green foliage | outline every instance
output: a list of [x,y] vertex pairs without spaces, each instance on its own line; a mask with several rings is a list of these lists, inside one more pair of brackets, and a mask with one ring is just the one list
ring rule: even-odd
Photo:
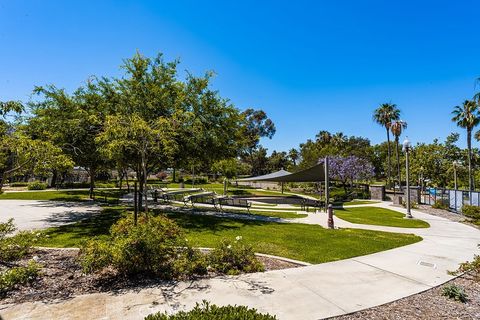
[[468,205],[464,205],[462,208],[462,212],[465,216],[474,220],[480,220],[480,207],[476,206]]
[[11,268],[4,271],[0,272],[0,297],[4,296],[7,292],[13,289],[18,285],[23,285],[31,282],[36,279],[39,274],[40,270],[40,266],[34,261],[30,261],[27,266],[20,266]]
[[30,252],[32,247],[39,239],[41,235],[37,233],[25,231],[20,232],[13,236],[10,235],[16,230],[12,219],[7,220],[9,221],[0,224],[0,261],[14,261],[22,258]]
[[45,190],[47,188],[47,184],[46,183],[38,182],[40,181],[36,181],[28,184],[28,190]]
[[374,225],[379,225],[396,227],[417,228],[428,228],[429,224],[424,221],[416,219],[406,219],[404,214],[396,211],[377,207],[351,207],[353,208],[335,209],[335,215],[342,219],[352,223]]
[[160,313],[152,314],[146,317],[145,320],[241,320],[275,320],[277,318],[268,314],[261,314],[255,309],[251,309],[245,306],[231,306],[231,305],[219,307],[204,300],[201,305],[197,303],[192,310],[185,312],[186,311],[181,311],[173,315],[168,315],[165,313]]
[[241,236],[237,236],[235,241],[226,240],[222,240],[216,248],[210,253],[210,261],[213,269],[219,272],[231,275],[235,275],[244,272],[250,273],[251,272],[255,272],[264,271],[264,266],[260,263],[256,257],[252,246],[244,243]]
[[453,284],[449,284],[449,285],[444,286],[442,290],[442,295],[450,299],[452,299],[456,301],[461,301],[459,302],[465,303],[468,301],[468,297],[463,288],[460,287]]
[[446,199],[437,199],[433,205],[432,204],[432,208],[439,209],[448,210],[449,206],[449,201]]
[[110,237],[107,241],[101,240],[89,240],[83,246],[80,253],[81,263],[85,272],[94,272],[109,266],[113,267],[120,273],[125,275],[138,274],[145,274],[155,275],[165,279],[170,279],[175,277],[190,276],[206,273],[206,261],[201,254],[188,246],[182,231],[171,219],[161,216],[147,218],[141,218],[135,226],[132,218],[123,218],[116,222],[110,230]]
[[471,273],[479,282],[480,280],[480,256],[478,255],[474,255],[474,257],[472,261],[468,261],[460,264],[459,268],[453,272],[449,272],[450,274],[455,275],[459,275],[465,273]]
[[13,182],[8,185],[11,187],[28,187],[29,183],[27,182]]

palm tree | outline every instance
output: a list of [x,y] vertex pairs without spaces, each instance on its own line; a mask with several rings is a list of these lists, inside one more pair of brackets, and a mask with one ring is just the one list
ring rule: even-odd
[[390,185],[391,181],[391,156],[390,133],[390,128],[392,121],[399,119],[400,115],[400,111],[395,104],[389,103],[383,103],[374,111],[373,118],[374,121],[386,129],[387,137],[388,160],[387,177],[387,185]]
[[288,155],[290,159],[293,163],[294,167],[296,167],[296,161],[298,160],[299,156],[298,151],[294,148],[293,148],[289,150],[289,154]]
[[331,137],[331,141],[334,146],[338,147],[342,147],[346,141],[347,139],[343,132],[337,132]]
[[473,188],[472,171],[472,157],[471,146],[472,132],[473,128],[479,124],[480,120],[480,116],[478,104],[473,100],[465,100],[461,106],[455,106],[453,112],[452,111],[453,116],[452,121],[456,122],[457,126],[467,129],[467,137],[468,159],[469,188],[471,192]]
[[407,123],[404,121],[400,120],[396,120],[391,123],[391,128],[390,126],[391,131],[394,136],[395,140],[396,153],[397,169],[397,175],[400,188],[402,190],[401,179],[400,163],[399,156],[399,138],[402,134],[403,130],[407,128]]
[[316,141],[320,143],[321,145],[325,145],[329,144],[332,138],[332,136],[329,131],[321,130],[316,136]]

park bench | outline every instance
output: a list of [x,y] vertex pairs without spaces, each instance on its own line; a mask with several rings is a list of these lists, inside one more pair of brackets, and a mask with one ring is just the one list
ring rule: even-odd
[[324,207],[324,201],[310,199],[304,198],[301,203],[301,209],[302,211],[306,211],[308,212],[309,207],[317,208],[321,208],[320,209]]
[[251,202],[245,199],[238,198],[222,197],[223,198],[219,198],[219,201],[220,209],[223,210],[222,206],[241,207],[247,208],[247,211],[250,212],[249,210],[251,206]]
[[195,189],[183,189],[164,192],[161,194],[161,198],[166,202],[175,201],[182,201],[186,194],[194,193],[195,192],[202,191],[202,189],[197,188]]
[[195,203],[212,204],[216,207],[216,193],[212,191],[206,191],[202,192],[188,195],[183,197],[183,201],[186,207],[190,204],[193,208]]

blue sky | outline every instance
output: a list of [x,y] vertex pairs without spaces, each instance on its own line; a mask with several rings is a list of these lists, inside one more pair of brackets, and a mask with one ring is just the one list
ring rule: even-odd
[[180,69],[199,74],[211,69],[218,73],[212,85],[241,109],[249,107],[264,109],[275,122],[278,131],[273,139],[261,141],[270,150],[288,150],[323,130],[367,137],[375,144],[384,140],[384,130],[372,122],[372,111],[378,104],[391,101],[399,106],[408,125],[407,134],[412,142],[429,142],[436,138],[444,139],[451,131],[459,131],[450,120],[452,107],[475,94],[474,79],[480,76],[480,47],[478,21],[480,1],[372,1],[164,1],[0,1],[0,100],[27,100],[34,86],[52,83],[70,90],[76,88],[91,75],[119,76],[121,61],[139,51],[150,56],[162,51],[168,59],[181,58]]

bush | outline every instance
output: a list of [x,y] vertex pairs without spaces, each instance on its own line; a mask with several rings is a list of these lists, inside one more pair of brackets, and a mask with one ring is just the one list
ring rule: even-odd
[[231,305],[219,307],[213,304],[211,306],[205,299],[202,304],[198,304],[191,310],[187,312],[181,311],[173,315],[168,315],[165,313],[160,313],[152,314],[146,317],[145,320],[236,320],[240,319],[251,320],[276,320],[276,317],[268,314],[261,314],[255,309],[250,309],[245,306],[231,306]]
[[432,206],[432,208],[439,209],[448,210],[449,208],[449,201],[446,199],[439,199],[435,201],[435,202]]
[[475,220],[479,220],[480,218],[480,207],[477,206],[465,205],[462,208],[462,212],[465,216]]
[[256,257],[252,247],[242,243],[240,235],[235,241],[223,240],[220,243],[210,254],[209,258],[211,266],[215,271],[231,275],[235,275],[244,272],[253,272],[264,271],[264,266],[260,263]]
[[459,268],[455,271],[449,273],[456,276],[465,273],[471,273],[479,282],[480,280],[480,256],[478,255],[474,255],[474,257],[472,261],[468,261],[460,264]]
[[47,184],[46,183],[38,182],[40,181],[36,181],[28,184],[28,190],[45,190],[47,188]]
[[11,187],[26,187],[30,184],[27,182],[13,182],[8,185]]
[[446,285],[444,288],[443,286],[442,295],[447,297],[456,301],[459,301],[463,303],[467,302],[468,298],[467,294],[464,292],[463,288],[460,287],[453,284],[449,285]]
[[31,232],[23,231],[18,233],[14,236],[10,236],[16,229],[13,222],[13,219],[9,219],[6,223],[0,223],[0,261],[14,261],[22,258],[30,252],[33,244],[39,240],[40,234]]
[[33,281],[39,275],[40,267],[35,261],[30,261],[27,266],[23,267],[23,266],[14,267],[0,273],[0,296],[4,296],[6,293],[14,288],[18,285],[23,285]]
[[12,237],[11,235],[16,229],[13,223],[13,219],[11,219],[6,222],[0,224],[0,266],[4,266],[0,270],[0,296],[4,295],[18,285],[25,284],[35,279],[39,272],[40,266],[33,261],[30,261],[27,266],[16,266],[11,263],[24,257],[31,251],[32,246],[38,239],[40,235],[30,232],[21,232]]
[[175,277],[190,276],[206,273],[206,261],[201,254],[187,245],[183,232],[174,221],[162,216],[157,217],[141,218],[135,226],[132,218],[123,218],[113,225],[110,231],[110,239],[106,241],[98,240],[90,240],[83,245],[80,253],[81,263],[85,272],[90,273],[111,266],[123,275],[144,274],[154,275],[168,280]]

